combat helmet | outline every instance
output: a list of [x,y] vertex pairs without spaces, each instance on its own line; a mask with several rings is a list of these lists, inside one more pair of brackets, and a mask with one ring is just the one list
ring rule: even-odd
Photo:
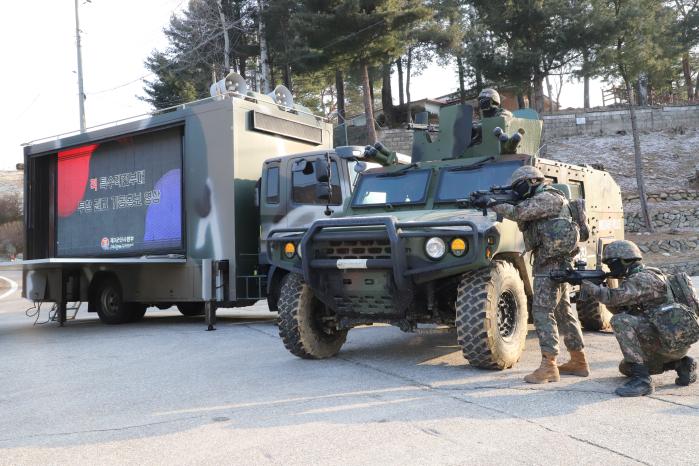
[[604,248],[603,257],[603,262],[607,263],[616,259],[619,259],[627,261],[642,260],[642,253],[636,244],[627,240],[618,240],[609,244]]
[[495,90],[491,88],[484,88],[480,93],[478,97],[479,102],[484,99],[490,99],[491,102],[499,107],[501,105],[501,101],[499,93]]
[[516,169],[511,176],[511,186],[523,180],[544,180],[545,177],[541,171],[536,167],[528,165],[526,165]]

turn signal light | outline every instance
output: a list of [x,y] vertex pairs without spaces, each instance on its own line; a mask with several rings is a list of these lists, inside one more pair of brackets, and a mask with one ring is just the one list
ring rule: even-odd
[[457,257],[461,257],[467,252],[468,248],[467,244],[462,238],[456,238],[451,241],[450,245],[450,249],[452,254]]
[[293,258],[296,253],[296,248],[294,244],[295,243],[289,242],[285,244],[284,249],[284,253],[285,257],[289,259]]

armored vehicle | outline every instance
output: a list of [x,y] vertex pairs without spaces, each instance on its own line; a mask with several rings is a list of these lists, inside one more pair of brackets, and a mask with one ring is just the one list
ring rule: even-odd
[[[338,353],[352,327],[386,322],[410,333],[427,324],[454,328],[465,358],[476,367],[500,369],[509,368],[517,362],[524,348],[532,290],[531,258],[516,223],[471,207],[466,200],[471,192],[509,183],[511,172],[526,163],[540,168],[552,185],[572,199],[585,198],[590,239],[579,245],[579,257],[592,266],[598,264],[603,245],[623,236],[623,214],[620,189],[607,172],[588,166],[574,166],[538,157],[542,124],[535,112],[524,110],[509,116],[481,119],[478,142],[473,141],[472,108],[466,104],[442,108],[438,133],[427,128],[415,132],[412,161],[409,166],[390,166],[367,170],[358,177],[353,194],[342,209],[328,218],[315,220],[308,228],[271,230],[267,238],[267,254],[274,267],[285,270],[278,302],[280,335],[288,351],[302,358],[327,358]],[[600,329],[608,323],[608,310],[588,303],[577,303],[581,318],[587,328]]]

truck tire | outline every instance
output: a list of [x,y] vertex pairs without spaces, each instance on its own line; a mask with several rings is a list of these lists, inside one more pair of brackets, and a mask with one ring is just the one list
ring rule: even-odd
[[201,316],[205,314],[205,303],[201,302],[183,302],[177,304],[177,308],[182,315],[191,317],[196,316]]
[[130,307],[131,318],[129,322],[136,322],[141,320],[144,316],[146,312],[148,306],[141,303],[134,302],[132,303],[126,303],[126,305]]
[[576,304],[577,313],[582,326],[585,330],[594,331],[606,330],[610,328],[611,324],[610,323],[612,315],[606,307],[606,306],[600,303],[592,301],[578,301]]
[[456,324],[458,341],[462,348],[464,356],[472,366],[488,369],[504,369],[512,367],[520,358],[525,346],[527,331],[528,305],[523,283],[517,270],[510,262],[494,261],[489,268],[472,271],[463,274],[457,290],[456,309]]
[[134,308],[133,303],[127,303],[123,301],[123,293],[119,281],[115,278],[110,276],[101,279],[98,283],[95,292],[95,301],[97,305],[97,311],[99,318],[103,323],[110,324],[120,324],[132,322],[134,317]]
[[339,330],[331,329],[323,324],[322,318],[328,314],[328,308],[318,300],[299,274],[291,273],[283,277],[278,304],[279,311],[278,324],[280,336],[285,346],[292,354],[305,359],[319,359],[328,358],[336,355],[346,340],[347,330]]

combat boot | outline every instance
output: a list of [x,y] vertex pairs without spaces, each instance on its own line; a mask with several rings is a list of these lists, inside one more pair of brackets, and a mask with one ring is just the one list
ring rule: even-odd
[[581,377],[586,377],[590,375],[590,370],[584,351],[570,351],[570,360],[567,362],[558,366],[559,373],[562,374],[573,375]]
[[530,374],[524,377],[525,382],[537,384],[560,381],[560,377],[558,368],[556,364],[556,356],[549,353],[542,353],[542,358],[540,367]]
[[685,356],[676,363],[676,367],[675,369],[678,375],[675,381],[676,384],[680,386],[687,386],[696,382],[697,380],[697,362],[692,358],[688,356]]
[[[661,374],[667,371],[676,369],[676,362],[672,362],[670,363],[661,364],[653,363],[648,363],[649,373],[651,375],[656,375]],[[632,377],[631,368],[629,363],[622,359],[618,367],[619,372],[627,377]]]
[[629,363],[629,366],[632,374],[630,379],[622,386],[616,389],[615,392],[618,396],[627,397],[631,397],[644,396],[652,394],[654,390],[654,385],[647,366],[643,364]]

